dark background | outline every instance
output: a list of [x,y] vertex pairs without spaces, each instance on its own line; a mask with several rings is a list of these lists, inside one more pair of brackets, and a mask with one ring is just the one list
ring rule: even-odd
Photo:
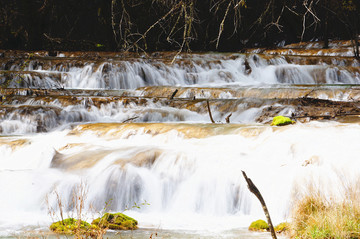
[[360,0],[310,0],[306,1],[288,0],[134,0],[0,0],[0,49],[45,50],[82,51],[94,50],[99,51],[120,51],[124,50],[137,51],[162,51],[166,50],[199,51],[237,51],[247,47],[273,47],[277,45],[312,40],[323,40],[326,48],[327,39],[350,39],[357,40],[359,33],[360,9]]

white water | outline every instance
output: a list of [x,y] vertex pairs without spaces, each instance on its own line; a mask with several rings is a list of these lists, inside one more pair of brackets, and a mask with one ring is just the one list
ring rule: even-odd
[[[52,192],[55,188],[61,196],[65,206],[71,203],[71,191],[81,182],[85,182],[88,189],[86,208],[91,204],[96,211],[101,211],[109,201],[111,211],[122,211],[126,207],[146,201],[150,205],[142,205],[140,209],[126,211],[129,215],[139,219],[139,227],[180,230],[219,231],[247,227],[252,220],[264,217],[260,204],[247,188],[240,170],[247,172],[264,196],[275,224],[289,219],[290,206],[302,193],[306,193],[308,184],[312,184],[328,195],[341,197],[346,189],[342,180],[352,181],[360,176],[359,160],[360,126],[334,123],[318,123],[314,122],[277,129],[266,126],[251,126],[232,125],[226,134],[219,133],[201,138],[190,138],[175,130],[154,135],[139,125],[125,130],[119,130],[123,125],[112,126],[106,131],[95,130],[65,131],[21,137],[27,141],[24,145],[12,148],[8,144],[19,137],[1,137],[0,158],[0,186],[1,190],[0,207],[2,214],[0,228],[2,232],[23,229],[23,226],[47,226],[52,220],[47,214],[47,207],[44,200],[49,195],[50,205],[56,208],[56,198]],[[90,211],[86,213],[86,219],[94,216]],[[197,125],[201,128],[207,126]]]
[[[360,175],[359,159],[360,129],[359,124],[345,124],[324,122],[298,123],[294,125],[278,128],[256,123],[256,118],[266,105],[249,106],[251,102],[235,101],[236,106],[231,119],[232,124],[209,124],[208,111],[198,111],[172,106],[166,103],[150,99],[144,104],[128,103],[111,100],[96,106],[90,97],[73,96],[79,103],[67,104],[56,98],[49,100],[33,97],[26,100],[17,98],[1,108],[8,110],[0,116],[1,135],[0,140],[0,236],[9,236],[33,229],[46,231],[51,221],[60,219],[55,192],[60,194],[66,216],[77,216],[71,205],[74,190],[81,183],[85,183],[87,191],[83,218],[90,222],[109,204],[107,209],[116,212],[131,208],[125,212],[139,221],[139,228],[156,230],[168,230],[174,234],[188,232],[195,238],[217,235],[230,238],[235,237],[233,231],[243,233],[252,221],[265,217],[257,199],[248,190],[240,171],[245,171],[258,187],[265,199],[275,224],[291,219],[291,205],[311,188],[320,191],[330,198],[342,197],[350,186],[356,183]],[[256,55],[225,58],[207,55],[194,57],[192,64],[171,66],[161,62],[149,63],[142,61],[114,63],[104,62],[97,67],[92,62],[82,67],[64,66],[48,69],[30,64],[27,70],[45,74],[46,77],[35,78],[28,73],[27,80],[34,87],[54,87],[99,89],[119,89],[130,88],[133,96],[142,96],[144,91],[135,89],[141,86],[157,85],[188,86],[240,86],[263,87],[294,84],[358,84],[360,79],[356,73],[328,65],[305,66],[290,64],[282,57],[275,57],[267,60]],[[201,95],[193,95],[191,88],[179,98],[211,98],[210,91],[203,90]],[[216,121],[224,121],[225,116],[213,103],[211,107]],[[217,99],[237,99],[233,94],[224,90]],[[352,100],[346,92],[331,97],[335,100]],[[291,114],[293,107],[286,107],[278,114]],[[132,117],[137,117],[134,123],[118,124]],[[48,206],[52,207],[55,217],[48,216]],[[249,64],[252,72],[245,70],[245,59]],[[138,209],[130,207],[147,201]],[[14,79],[10,87],[20,86]]]

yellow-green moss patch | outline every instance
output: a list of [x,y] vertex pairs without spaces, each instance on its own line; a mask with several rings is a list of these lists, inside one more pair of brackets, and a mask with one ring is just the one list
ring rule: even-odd
[[274,228],[275,232],[280,233],[288,231],[290,228],[290,224],[286,222],[284,222],[279,224]]
[[116,230],[132,230],[137,229],[137,226],[138,222],[134,219],[121,213],[113,213],[115,214],[110,213],[106,213],[103,217],[95,219],[92,223],[94,225],[98,226],[102,228],[106,228]]
[[84,221],[81,221],[80,224],[80,229],[79,226],[78,220],[77,220],[73,218],[69,218],[61,221],[55,222],[50,225],[50,230],[56,233],[67,234],[73,234],[77,231],[75,230],[85,231],[91,229],[93,229],[94,226],[93,226],[88,223]]
[[267,222],[266,222],[263,220],[258,220],[253,222],[252,222],[248,229],[251,231],[267,231],[269,230],[269,226],[268,226]]
[[272,122],[271,125],[272,126],[282,126],[292,124],[296,122],[294,120],[293,122],[290,118],[282,116],[278,116],[274,117]]

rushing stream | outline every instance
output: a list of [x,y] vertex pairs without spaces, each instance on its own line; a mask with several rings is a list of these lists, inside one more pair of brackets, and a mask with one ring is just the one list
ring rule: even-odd
[[[334,56],[320,55],[303,56],[287,49],[280,55],[260,51],[226,54],[180,54],[172,65],[174,53],[155,53],[148,57],[143,55],[106,53],[60,53],[55,57],[46,56],[46,52],[27,53],[21,52],[5,52],[0,60],[1,105],[0,110],[0,238],[47,231],[51,221],[60,219],[58,204],[60,198],[66,216],[77,215],[72,203],[74,192],[85,190],[85,204],[83,217],[90,222],[105,209],[116,212],[124,211],[139,221],[139,231],[122,233],[122,237],[147,238],[156,233],[167,238],[220,238],[270,238],[268,234],[247,232],[250,222],[265,217],[259,202],[249,191],[240,171],[245,171],[258,187],[266,201],[275,225],[281,222],[291,220],[291,210],[293,203],[311,190],[320,191],[328,196],[341,198],[360,178],[360,126],[358,101],[360,97],[360,63],[345,54]],[[278,114],[296,118],[297,124],[282,127],[272,127],[269,123],[274,115]],[[207,100],[216,124],[210,123]]]

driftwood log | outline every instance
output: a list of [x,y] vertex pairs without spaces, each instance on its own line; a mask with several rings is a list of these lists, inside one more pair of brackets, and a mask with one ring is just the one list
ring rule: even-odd
[[254,184],[251,179],[247,177],[246,173],[243,170],[242,173],[248,185],[249,190],[258,198],[262,206],[267,219],[270,231],[273,239],[277,239],[276,235],[271,219],[270,215],[265,202],[260,192],[256,186]]

